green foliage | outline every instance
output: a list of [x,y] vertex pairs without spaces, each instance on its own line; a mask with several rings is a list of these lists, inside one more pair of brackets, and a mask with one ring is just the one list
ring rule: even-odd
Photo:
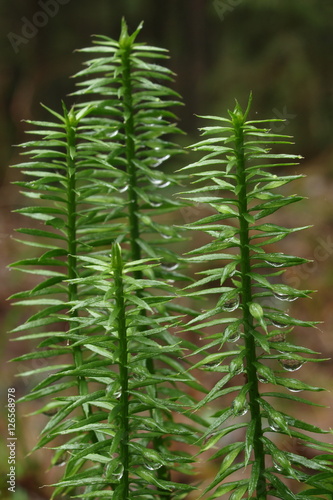
[[[243,441],[221,447],[212,457],[222,459],[220,469],[212,483],[205,489],[206,493],[217,487],[208,499],[219,498],[225,493],[232,492],[230,498],[251,498],[266,499],[268,494],[284,499],[307,498],[319,492],[309,488],[297,496],[280,480],[281,475],[310,486],[318,485],[323,474],[332,473],[330,455],[318,455],[308,459],[301,455],[279,449],[277,436],[285,436],[285,441],[295,439],[318,452],[331,451],[332,447],[309,436],[308,432],[321,434],[326,432],[275,408],[268,400],[272,398],[284,398],[297,404],[312,403],[287,391],[318,391],[322,389],[286,376],[282,371],[295,372],[305,363],[317,361],[312,350],[294,345],[291,336],[294,327],[315,327],[315,322],[305,321],[292,317],[286,310],[287,303],[309,295],[309,290],[300,291],[280,282],[286,267],[303,263],[304,259],[274,251],[270,245],[301,228],[286,228],[267,222],[267,217],[279,209],[300,200],[299,196],[278,194],[275,190],[301,176],[295,175],[276,175],[271,172],[272,168],[295,166],[299,156],[276,152],[277,146],[292,144],[289,136],[273,133],[264,127],[270,120],[247,120],[251,99],[245,113],[237,103],[229,119],[209,116],[204,118],[215,123],[202,129],[205,138],[191,148],[204,153],[202,158],[184,168],[200,186],[186,193],[186,200],[207,204],[214,213],[187,225],[189,229],[204,232],[210,236],[211,241],[189,253],[188,262],[207,263],[208,268],[200,272],[204,277],[185,289],[188,295],[212,296],[214,305],[190,320],[187,327],[206,335],[210,342],[192,353],[204,356],[194,367],[223,374],[207,395],[197,405],[197,410],[220,398],[222,409],[211,416],[211,422],[203,437],[203,451],[213,448],[226,435],[244,428],[244,415],[250,415]],[[232,474],[244,467],[251,471],[247,479],[232,481]],[[235,394],[232,404],[226,407],[222,397],[231,392]],[[330,495],[332,487],[321,483],[320,495]],[[276,387],[276,392],[264,392],[265,384]],[[218,326],[218,333],[211,334],[211,328]],[[219,261],[219,267],[211,267],[213,261]]]
[[[128,241],[130,245],[130,258],[137,261],[143,255],[148,255],[154,258],[163,256],[166,264],[159,269],[162,277],[167,278],[168,273],[165,267],[176,265],[179,260],[175,254],[162,248],[157,256],[155,246],[163,246],[166,239],[170,243],[180,240],[176,229],[157,221],[161,216],[178,208],[181,204],[168,198],[162,189],[180,183],[180,177],[174,174],[169,175],[158,168],[167,160],[181,153],[181,149],[170,140],[171,135],[182,133],[173,122],[177,118],[169,108],[180,105],[179,95],[167,86],[172,81],[173,75],[169,69],[156,63],[156,60],[165,60],[167,55],[165,50],[140,44],[134,42],[140,28],[129,37],[126,26],[123,21],[120,41],[116,42],[105,37],[96,37],[94,46],[81,51],[89,54],[94,53],[97,57],[86,63],[86,68],[75,76],[84,80],[77,85],[82,88],[74,93],[81,101],[87,99],[80,107],[93,106],[93,110],[86,119],[86,125],[91,131],[95,130],[91,125],[98,123],[98,132],[93,134],[97,141],[104,140],[110,148],[105,160],[112,165],[113,186],[119,191],[128,192],[128,198],[115,200],[110,212],[110,219],[114,222],[124,216],[124,203],[129,222],[127,233],[120,235],[122,241]],[[149,238],[142,238],[143,234],[149,235]]]
[[[307,262],[300,258],[275,251],[273,245],[301,228],[281,227],[266,220],[279,209],[302,199],[298,196],[279,194],[276,190],[301,176],[295,175],[275,176],[271,168],[296,166],[299,156],[275,152],[276,146],[292,144],[289,136],[272,133],[264,127],[273,120],[247,120],[251,102],[244,113],[238,103],[229,118],[205,117],[217,124],[202,129],[205,138],[192,148],[205,153],[201,159],[183,168],[182,174],[167,173],[159,167],[182,151],[170,138],[179,132],[172,109],[180,104],[178,95],[168,87],[174,74],[156,61],[165,61],[167,51],[135,42],[141,28],[129,35],[124,21],[119,41],[97,36],[93,45],[82,52],[95,55],[77,75],[79,89],[74,94],[78,102],[69,110],[63,104],[63,115],[48,109],[53,118],[48,122],[30,122],[35,139],[22,145],[30,160],[18,165],[28,180],[18,182],[31,205],[17,211],[34,221],[32,227],[17,230],[25,238],[18,241],[27,246],[27,256],[11,266],[38,279],[33,289],[19,292],[12,297],[17,305],[26,307],[28,319],[14,329],[16,339],[37,342],[37,348],[15,359],[22,361],[38,359],[44,364],[21,375],[32,376],[37,383],[20,401],[46,399],[39,411],[49,417],[35,448],[52,447],[54,451],[52,465],[65,464],[63,475],[55,484],[52,498],[65,494],[73,498],[109,498],[115,500],[181,500],[195,487],[177,479],[192,472],[190,449],[201,441],[203,453],[221,444],[212,457],[220,463],[218,474],[202,495],[214,500],[230,493],[229,499],[254,498],[265,500],[268,494],[283,499],[329,498],[332,493],[332,447],[311,436],[327,432],[273,406],[270,398],[298,404],[314,404],[292,392],[323,390],[286,375],[285,371],[295,372],[305,363],[320,361],[313,350],[292,344],[292,329],[315,327],[315,323],[292,317],[284,305],[309,295],[310,290],[299,290],[282,283],[284,268]],[[186,192],[186,204],[205,203],[214,213],[186,226],[190,229],[206,233],[210,239],[183,259],[167,245],[181,241],[180,228],[165,223],[165,215],[185,205],[168,197],[169,188],[180,185],[189,172],[199,186]],[[199,280],[185,288],[184,295],[202,301],[213,297],[214,305],[196,313],[172,301],[178,294],[174,281],[188,279],[178,271],[186,261],[206,266]],[[294,439],[312,450],[312,459],[280,448],[280,436],[286,441]],[[195,369],[212,372],[218,381],[207,391],[191,373]],[[199,347],[183,339],[178,330],[193,330],[209,340]],[[306,486],[300,493],[293,493],[284,480],[294,480]],[[207,407],[221,401],[221,407],[207,419]],[[205,393],[200,402],[195,402],[192,391]],[[182,316],[189,313],[193,316],[184,328]],[[232,393],[233,404],[225,403]]]
[[[192,487],[174,483],[169,476],[171,469],[185,472],[192,460],[188,454],[169,450],[164,435],[172,435],[173,440],[191,444],[195,440],[196,430],[185,424],[174,424],[171,412],[182,412],[184,408],[192,404],[191,399],[176,387],[177,383],[191,382],[191,378],[176,360],[182,353],[179,339],[169,333],[169,329],[177,323],[176,318],[170,318],[154,313],[154,309],[160,305],[162,299],[168,302],[171,286],[155,280],[133,278],[133,274],[145,268],[147,272],[159,263],[152,264],[145,259],[123,265],[120,248],[116,242],[113,247],[111,259],[86,257],[82,258],[90,270],[96,271],[95,277],[79,278],[74,280],[74,284],[93,286],[97,292],[94,301],[80,300],[72,303],[72,307],[86,312],[101,329],[101,334],[81,337],[73,346],[82,346],[90,352],[83,372],[102,386],[102,390],[92,392],[80,400],[70,397],[67,405],[50,420],[43,433],[75,435],[75,438],[57,448],[57,453],[70,454],[64,477],[57,485],[55,494],[65,491],[69,487],[87,485],[85,492],[80,494],[79,498],[100,498],[101,490],[108,493],[108,498],[119,499],[143,498],[148,499],[168,497],[175,489],[183,494]],[[93,415],[85,419],[76,419],[70,423],[65,418],[74,408],[84,403],[95,409]],[[97,442],[87,443],[84,437],[86,432],[93,429],[98,437]],[[145,361],[152,358],[160,365],[152,374],[147,368]],[[157,289],[161,288],[164,295],[149,294],[149,288]],[[157,450],[152,448],[151,443],[160,443]],[[138,299],[137,290],[142,291],[143,298]],[[172,493],[172,498],[180,498],[179,494]],[[149,315],[142,315],[142,311],[147,311]]]
[[[157,168],[181,149],[164,136],[181,132],[169,121],[177,118],[168,108],[175,105],[174,92],[156,81],[170,81],[173,73],[149,60],[166,57],[164,50],[134,43],[140,28],[129,36],[124,21],[119,42],[104,37],[85,52],[96,52],[98,57],[89,62],[81,74],[86,79],[77,93],[82,101],[69,111],[63,106],[63,116],[49,109],[53,122],[31,122],[36,139],[22,144],[31,160],[18,166],[30,180],[19,181],[32,205],[18,211],[38,222],[36,226],[18,231],[33,238],[20,241],[37,249],[37,255],[17,261],[12,267],[44,279],[32,289],[15,294],[16,304],[33,309],[33,314],[13,332],[22,332],[18,339],[39,341],[37,349],[19,357],[19,362],[39,358],[46,366],[29,372],[35,378],[44,372],[47,365],[50,373],[23,397],[23,401],[49,397],[41,411],[51,417],[42,432],[36,448],[44,447],[60,435],[68,441],[56,447],[53,463],[67,462],[63,477],[55,486],[54,495],[79,493],[82,498],[100,498],[102,490],[108,492],[109,498],[180,498],[190,487],[177,485],[177,494],[170,476],[172,468],[188,473],[189,456],[168,451],[174,441],[193,443],[197,431],[183,424],[174,424],[171,412],[192,404],[192,400],[177,389],[177,381],[201,388],[177,360],[181,355],[182,342],[168,328],[175,327],[176,317],[169,316],[168,305],[174,294],[165,281],[182,277],[176,270],[181,259],[162,246],[166,242],[179,240],[176,229],[158,221],[158,217],[182,205],[178,202],[170,201],[163,191],[168,185],[180,183],[179,176],[166,174]],[[111,270],[109,260],[110,247],[115,242],[121,242],[126,263],[124,272],[118,246],[114,246]],[[151,265],[141,257],[158,260],[158,265]],[[83,104],[82,96],[91,99]],[[100,99],[90,98],[97,92]]]

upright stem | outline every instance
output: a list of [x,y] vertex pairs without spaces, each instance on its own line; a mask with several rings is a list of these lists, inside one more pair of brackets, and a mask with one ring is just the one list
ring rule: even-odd
[[120,249],[117,245],[114,245],[112,255],[114,276],[116,309],[118,309],[117,325],[119,345],[119,373],[121,390],[120,401],[120,432],[121,436],[119,457],[123,472],[120,480],[122,499],[128,500],[129,496],[129,412],[128,389],[128,347],[126,323],[126,312],[124,296],[123,276],[123,267]]
[[[137,182],[136,167],[134,163],[135,157],[135,150],[134,137],[135,133],[134,124],[133,97],[133,92],[131,78],[131,64],[130,60],[131,46],[123,48],[122,53],[123,81],[123,85],[124,123],[126,147],[126,157],[128,180],[129,224],[129,230],[131,253],[132,260],[141,260],[141,249],[138,241],[140,234],[138,212],[139,208],[138,203],[138,197],[136,192]],[[147,359],[147,368],[150,373],[155,373],[153,360]],[[134,271],[133,276],[136,279],[142,279],[142,271]],[[145,314],[144,309],[141,314]],[[141,294],[139,290],[138,295]]]
[[[76,118],[73,111],[69,112],[65,111],[66,126],[67,146],[67,211],[68,215],[67,220],[68,259],[67,261],[68,273],[68,279],[71,280],[78,277],[77,270],[77,237],[76,233],[77,229],[76,224],[77,218],[76,209],[77,211],[76,188],[76,166],[75,162],[76,144],[76,131],[77,125]],[[73,353],[75,365],[78,369],[83,364],[82,349],[78,346],[73,348]],[[77,283],[69,283],[68,288],[68,298],[69,302],[78,300]],[[78,382],[79,394],[84,395],[88,394],[88,388],[87,383],[84,377],[78,376]],[[83,408],[86,418],[91,414],[90,406],[84,404]],[[71,318],[75,318],[79,315],[76,310],[69,313]],[[75,326],[74,321],[71,326]]]
[[256,349],[255,340],[252,334],[254,327],[253,320],[249,308],[252,301],[252,287],[250,274],[251,270],[250,253],[249,224],[246,218],[248,213],[247,198],[247,188],[245,164],[244,143],[243,120],[241,123],[236,116],[234,120],[235,134],[235,149],[237,161],[237,170],[236,168],[237,181],[240,188],[238,197],[239,209],[241,261],[242,305],[244,324],[246,359],[246,368],[248,380],[250,384],[249,393],[249,403],[251,418],[254,423],[254,428],[253,447],[255,460],[259,462],[260,469],[257,487],[258,500],[266,500],[266,482],[264,474],[265,470],[265,456],[263,444],[261,439],[262,435],[262,428],[259,401],[258,379],[254,362],[256,362]]
[[[135,134],[133,100],[133,95],[130,57],[132,46],[124,44],[121,53],[122,62],[123,94],[124,116],[125,145],[128,181],[129,234],[132,260],[141,260],[141,249],[138,240],[140,236],[140,231],[138,213],[139,209],[137,191],[136,193],[137,181],[137,174],[136,167],[134,163],[135,157],[135,145],[134,140]],[[162,479],[169,479],[170,473],[165,467],[161,467],[157,472],[158,477]],[[155,373],[154,361],[150,358],[145,361],[147,369],[151,375]],[[156,450],[160,449],[163,442],[163,438],[153,438],[153,445]],[[133,276],[136,279],[142,279],[142,271],[134,271]],[[172,496],[165,492],[163,498],[166,500]],[[141,314],[146,315],[145,310],[142,310]],[[157,390],[153,396],[157,397]],[[141,295],[140,289],[137,295]],[[155,410],[151,410],[152,416]]]
[[[132,256],[132,260],[139,260],[141,257],[141,250],[138,241],[140,235],[138,215],[138,197],[136,192],[137,182],[136,167],[134,163],[135,157],[135,149],[134,136],[135,132],[134,125],[134,121],[131,74],[131,65],[130,60],[131,46],[123,48],[122,53],[123,79],[123,89],[124,119],[125,141],[128,181],[129,221],[130,243]],[[140,270],[134,273],[134,278],[139,279],[143,276]]]

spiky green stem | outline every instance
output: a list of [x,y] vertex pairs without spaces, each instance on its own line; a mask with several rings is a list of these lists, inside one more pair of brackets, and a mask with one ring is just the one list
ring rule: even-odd
[[[134,125],[133,100],[132,95],[131,66],[130,60],[131,46],[122,49],[123,85],[124,125],[125,135],[125,144],[128,181],[128,194],[129,226],[130,243],[132,256],[132,260],[139,260],[141,257],[141,250],[138,241],[140,235],[138,213],[138,197],[136,192],[137,180],[136,167],[134,163],[135,157],[135,149],[134,136],[135,132]],[[133,277],[140,279],[142,274],[140,270],[135,272],[140,275]]]
[[[135,164],[135,144],[134,140],[135,134],[133,101],[132,74],[130,55],[131,57],[132,43],[127,43],[125,37],[122,43],[121,57],[122,63],[122,72],[123,94],[124,116],[125,145],[128,181],[128,193],[129,233],[131,253],[131,257],[133,261],[141,259],[141,248],[138,242],[140,235],[140,230],[138,212],[139,212],[138,197],[136,190],[137,184],[137,170]],[[162,479],[170,479],[170,473],[165,467],[161,467],[157,472],[157,476]],[[152,359],[147,359],[146,364],[147,369],[151,375],[155,373],[154,363]],[[153,438],[153,445],[156,450],[160,449],[163,443],[163,439],[159,438]],[[133,275],[135,279],[142,279],[142,271],[134,271]],[[162,497],[166,500],[172,497],[165,490]],[[137,295],[141,296],[141,291],[139,290]],[[142,315],[146,314],[145,310],[142,310]],[[153,396],[157,398],[157,390]],[[153,409],[150,415],[154,415]]]
[[239,213],[240,235],[241,262],[240,264],[242,288],[242,307],[244,324],[246,369],[248,381],[250,383],[249,394],[249,403],[251,418],[254,423],[253,451],[255,460],[259,463],[260,469],[257,487],[258,500],[266,500],[266,482],[264,474],[265,470],[265,456],[263,444],[261,439],[263,434],[259,402],[259,398],[258,379],[256,369],[254,364],[257,360],[255,340],[252,333],[254,328],[253,319],[249,308],[252,301],[252,287],[250,274],[251,270],[249,227],[249,223],[247,219],[248,209],[246,173],[245,166],[246,162],[244,150],[244,135],[243,126],[245,121],[244,116],[234,115],[233,120],[235,132],[235,149],[237,164],[236,170],[237,182],[239,187],[238,204]]
[[[68,272],[68,279],[72,280],[78,277],[77,268],[77,221],[76,176],[76,166],[75,162],[76,144],[76,135],[77,121],[73,110],[68,112],[64,108],[67,142],[67,156],[66,160],[67,164],[67,226],[68,258],[67,262]],[[69,302],[75,302],[78,298],[77,283],[69,283],[68,288],[68,298]],[[83,361],[81,348],[78,346],[73,348],[73,355],[76,368],[82,367]],[[79,394],[84,395],[88,394],[88,387],[85,377],[78,376],[78,384]],[[91,414],[90,408],[87,404],[83,407],[86,418]],[[75,319],[78,315],[77,310],[69,312],[70,317]],[[72,323],[72,328],[76,324]]]
[[118,309],[117,326],[119,345],[119,374],[121,391],[120,400],[120,416],[119,421],[121,438],[120,445],[119,457],[123,472],[120,480],[121,490],[121,498],[125,500],[129,500],[129,406],[128,383],[128,347],[126,323],[126,309],[124,297],[123,272],[123,267],[120,248],[117,244],[113,246],[112,255],[112,260],[114,277],[115,295],[116,308]]

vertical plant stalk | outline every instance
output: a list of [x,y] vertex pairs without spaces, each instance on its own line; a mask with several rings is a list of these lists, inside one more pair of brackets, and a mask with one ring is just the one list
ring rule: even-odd
[[128,353],[126,321],[126,309],[124,297],[123,275],[123,266],[119,244],[114,244],[112,251],[112,264],[114,280],[115,294],[115,304],[118,311],[117,321],[117,325],[119,345],[119,372],[121,393],[120,398],[120,419],[119,417],[121,439],[120,444],[119,457],[123,472],[122,476],[120,480],[122,499],[128,500],[129,496],[129,414],[128,387]]
[[[67,165],[67,214],[68,212],[67,225],[68,257],[67,263],[68,271],[68,279],[71,280],[78,278],[77,267],[77,236],[76,232],[77,210],[76,179],[76,166],[75,162],[76,146],[76,136],[77,120],[73,110],[67,111],[64,105],[64,111],[66,131],[67,141],[66,161]],[[68,299],[70,303],[78,300],[77,283],[70,282],[68,285]],[[79,345],[73,348],[73,355],[76,368],[82,367],[83,362],[82,352]],[[78,376],[78,388],[80,396],[88,394],[88,386],[84,377]],[[82,405],[86,418],[91,415],[91,411],[89,405]],[[68,313],[71,319],[75,318],[79,315],[77,309]],[[71,323],[70,327],[79,326],[75,322]]]
[[[128,179],[129,223],[130,243],[132,260],[137,260],[141,259],[141,250],[138,241],[140,235],[139,224],[139,220],[137,215],[138,209],[138,197],[136,191],[137,183],[136,168],[134,163],[135,157],[135,148],[134,137],[135,133],[134,126],[133,106],[130,57],[131,51],[131,44],[126,37],[122,44],[122,50],[121,54],[122,64],[124,117],[125,144]],[[140,279],[142,276],[142,271],[134,271],[134,279]]]
[[[133,92],[131,78],[131,64],[130,60],[131,50],[131,42],[126,31],[122,33],[121,49],[123,87],[124,120],[125,140],[128,180],[128,188],[129,232],[132,261],[141,260],[141,249],[138,243],[140,235],[138,212],[139,208],[138,203],[138,197],[136,192],[137,182],[136,167],[134,163],[135,157],[135,148],[134,137],[135,133],[134,124],[133,97]],[[155,373],[154,364],[152,359],[148,359],[146,363],[148,371],[153,374]],[[133,272],[134,279],[142,279],[142,271],[138,270]],[[136,293],[141,296],[141,290]],[[142,314],[146,315],[143,309]]]
[[[128,184],[129,233],[132,261],[141,260],[141,249],[138,240],[140,236],[139,220],[138,215],[139,208],[138,203],[138,197],[136,192],[137,182],[136,167],[134,163],[135,157],[135,145],[134,138],[135,134],[133,102],[133,93],[131,73],[131,63],[130,59],[132,43],[125,30],[120,44],[121,48],[123,88],[124,122],[126,158],[127,162]],[[164,465],[157,472],[157,476],[162,479],[170,480],[170,473]],[[155,369],[153,360],[149,357],[146,361],[146,366],[150,374],[155,374]],[[163,442],[162,438],[153,438],[153,445],[156,450],[160,449]],[[133,277],[136,279],[142,279],[142,270],[133,271]],[[164,499],[168,500],[169,495],[163,490]],[[137,290],[137,296],[142,297],[141,290]],[[157,397],[157,392],[155,388],[153,397]],[[146,315],[146,311],[142,309],[141,314]],[[151,413],[153,416],[153,409]]]
[[257,360],[255,339],[252,333],[254,329],[253,318],[250,312],[250,305],[252,301],[252,286],[250,274],[251,272],[249,226],[248,219],[248,213],[247,186],[245,166],[246,160],[244,152],[244,138],[243,125],[246,119],[247,113],[240,115],[234,113],[233,120],[235,135],[236,175],[239,188],[238,203],[240,231],[240,249],[241,255],[240,268],[241,272],[242,306],[244,326],[246,369],[249,385],[249,404],[251,416],[251,420],[254,424],[253,450],[255,460],[259,465],[259,474],[257,486],[257,493],[259,500],[266,500],[266,482],[264,474],[265,470],[265,453],[262,438],[263,434],[259,401],[259,396],[258,379],[255,366],[254,364]]

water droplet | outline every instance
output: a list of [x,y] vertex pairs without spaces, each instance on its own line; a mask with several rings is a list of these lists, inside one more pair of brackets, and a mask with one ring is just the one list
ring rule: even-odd
[[162,467],[163,464],[159,462],[150,462],[148,463],[144,463],[144,466],[149,470],[153,471],[158,469]]
[[240,331],[236,330],[236,331],[230,333],[230,334],[227,339],[230,342],[237,342],[239,339],[241,335]]
[[287,387],[287,389],[291,392],[296,392],[294,393],[298,392],[302,392],[302,389],[296,389]]
[[124,468],[122,464],[119,464],[119,465],[111,474],[114,480],[120,480],[122,477],[124,472]]
[[288,326],[288,325],[275,319],[272,319],[271,322],[275,327],[280,328],[284,328]]
[[170,272],[176,270],[179,266],[179,264],[177,263],[164,263],[162,264],[161,265],[162,269],[163,269]]
[[156,208],[161,206],[162,204],[162,202],[157,202],[150,200],[150,204],[152,207],[156,207]]
[[209,433],[203,441],[203,445],[206,445],[211,438],[214,437],[215,433],[210,433],[210,435]]
[[70,344],[70,343],[69,339],[67,339],[66,344],[68,347]]
[[233,412],[234,416],[241,416],[245,415],[248,411],[249,410],[249,406],[247,403],[241,407],[236,406],[234,401],[231,406],[231,408]]
[[42,413],[47,416],[51,416],[55,415],[58,411],[58,408],[49,408],[51,409],[47,409],[44,411]]
[[275,335],[274,335],[271,337],[269,337],[269,341],[272,342],[284,342],[286,338],[285,334],[283,333]]
[[62,455],[54,462],[54,466],[62,467],[63,466],[66,464],[66,460],[65,460],[63,455]]
[[232,312],[238,308],[240,303],[239,297],[237,294],[237,296],[223,303],[222,308],[224,311],[228,312]]
[[202,368],[209,370],[213,370],[217,368],[221,363],[212,362],[210,363],[204,363],[206,364],[202,365]]
[[269,380],[263,376],[262,375],[258,375],[258,380],[262,383],[269,383]]
[[283,263],[279,262],[276,262],[268,260],[264,261],[269,265],[275,267],[281,267],[285,264],[282,262]]
[[283,471],[283,467],[279,464],[273,460],[273,464],[275,469],[279,472],[282,472]]
[[293,372],[298,370],[303,366],[304,362],[299,360],[293,359],[282,359],[284,360],[280,360],[280,364],[282,365],[285,370]]
[[272,431],[277,432],[281,431],[281,429],[279,425],[272,419],[268,418],[268,424]]
[[232,366],[234,365],[230,364],[229,369],[230,373],[232,373],[234,375],[238,375],[244,372],[244,366],[242,362],[241,364],[237,366]]
[[123,187],[118,189],[119,192],[122,193],[126,192],[127,191],[129,186],[127,185],[126,185]]
[[157,185],[158,188],[164,188],[170,185],[170,181],[167,181],[161,184]]
[[298,297],[296,296],[291,296],[287,294],[279,293],[273,293],[274,296],[278,299],[282,301],[287,301],[289,302],[297,300]]
[[152,168],[155,168],[162,164],[163,162],[170,158],[170,155],[166,155],[162,157],[157,160],[152,166]]
[[163,233],[160,233],[161,237],[165,239],[171,239],[172,237],[172,235],[168,235]]
[[170,181],[166,181],[162,179],[152,178],[151,177],[150,181],[152,184],[158,188],[162,188],[166,187],[170,185]]

